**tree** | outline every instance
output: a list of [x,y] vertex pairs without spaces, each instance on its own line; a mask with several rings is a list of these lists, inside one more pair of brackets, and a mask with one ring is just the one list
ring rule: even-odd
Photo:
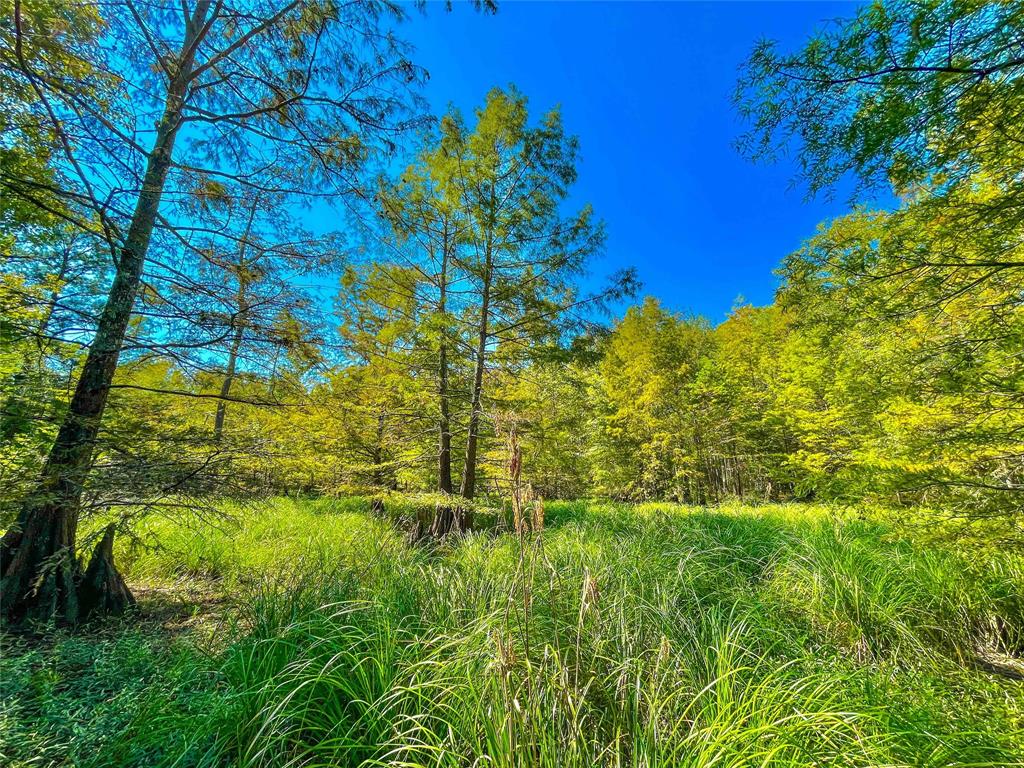
[[455,140],[466,143],[466,159],[459,182],[470,223],[467,246],[459,260],[469,279],[473,298],[464,317],[473,324],[473,368],[465,453],[460,494],[470,500],[476,493],[479,444],[483,413],[485,375],[490,355],[501,355],[505,366],[515,368],[535,346],[558,339],[561,324],[580,303],[596,304],[632,291],[635,282],[630,271],[616,276],[611,286],[599,295],[580,300],[573,282],[586,271],[589,260],[603,245],[603,228],[594,222],[589,206],[573,216],[563,216],[561,209],[576,178],[578,144],[574,138],[565,135],[557,109],[545,114],[537,127],[529,126],[526,99],[514,91],[507,93],[497,89],[490,92],[470,133],[457,118],[445,123]]
[[[401,311],[417,315],[416,353],[409,360],[417,375],[434,382],[436,388],[437,470],[438,489],[446,494],[452,491],[452,435],[464,423],[465,445],[459,494],[471,500],[477,492],[481,441],[488,402],[489,373],[506,381],[522,373],[547,350],[563,343],[571,326],[580,327],[610,300],[631,293],[636,283],[630,271],[613,276],[606,287],[592,295],[580,295],[576,283],[603,242],[603,230],[588,207],[568,217],[562,210],[576,174],[577,142],[565,133],[556,109],[531,126],[525,98],[516,91],[491,90],[472,127],[454,110],[442,119],[438,131],[397,183],[382,185],[378,203],[392,235],[385,247],[395,266],[416,276],[412,281],[392,281],[395,290],[376,293],[364,310],[370,314],[399,310],[410,297],[416,304]],[[466,373],[468,393],[460,400],[452,383]]]
[[359,454],[369,471],[364,473],[379,488],[393,489],[397,487],[397,471],[403,462],[398,458],[404,441],[406,455],[419,447],[419,441],[410,438],[417,424],[430,423],[424,412],[424,401],[430,398],[416,374],[420,371],[418,335],[421,322],[418,296],[420,273],[410,268],[384,263],[371,265],[362,269],[348,268],[343,276],[339,307],[342,323],[340,331],[347,359],[340,373],[351,390],[350,406],[345,409],[343,430],[349,435],[348,450]]
[[104,26],[96,7],[57,0],[33,2],[30,7],[19,1],[2,5],[3,24],[0,28],[0,43],[3,53],[0,59],[0,91],[5,95],[0,107],[0,134],[17,137],[17,141],[5,141],[0,149],[0,221],[0,251],[6,255],[17,239],[27,229],[52,227],[66,220],[89,231],[96,222],[80,217],[64,197],[62,170],[51,161],[70,148],[70,136],[57,128],[44,100],[51,85],[66,90],[76,89],[81,98],[102,99],[109,97],[113,80],[96,67],[91,55]]
[[[887,351],[886,370],[898,381],[912,369],[911,381],[924,382],[927,396],[904,398],[903,419],[917,424],[916,435],[955,431],[964,456],[991,454],[988,461],[971,461],[953,470],[950,455],[938,458],[938,441],[912,450],[917,459],[932,453],[932,463],[899,457],[910,444],[891,433],[869,453],[860,438],[854,439],[846,458],[880,467],[902,463],[907,472],[885,473],[912,497],[928,486],[928,496],[967,510],[1013,509],[1024,486],[1024,452],[1019,443],[1020,426],[1012,416],[1024,407],[1019,388],[1020,360],[1008,351],[1019,345],[1024,266],[1020,243],[1024,225],[1024,202],[1018,177],[1024,150],[1024,55],[1024,12],[1019,3],[982,2],[924,3],[894,0],[865,6],[852,18],[828,26],[796,54],[782,54],[769,41],[759,44],[747,64],[736,95],[741,111],[753,124],[739,145],[753,159],[770,159],[787,146],[796,145],[800,178],[812,194],[832,190],[843,176],[855,176],[859,194],[890,186],[900,199],[895,211],[882,213],[863,210],[837,220],[785,264],[790,301],[800,301],[813,327],[838,326],[846,339]],[[883,414],[897,402],[882,392],[874,404],[859,403],[850,415],[871,411],[893,429],[900,419]],[[846,317],[822,310],[821,297],[849,308]],[[881,328],[903,340],[904,348],[877,334]],[[936,493],[937,488],[959,488],[958,494]]]
[[222,445],[229,404],[240,399],[231,395],[238,377],[259,372],[269,376],[282,355],[306,357],[305,367],[319,362],[315,348],[322,345],[312,296],[304,285],[338,265],[340,251],[333,236],[314,237],[279,212],[287,203],[287,196],[255,192],[247,196],[237,186],[204,179],[195,193],[189,220],[193,232],[189,251],[176,258],[170,254],[164,259],[164,269],[174,271],[166,289],[144,292],[139,303],[147,323],[157,323],[160,333],[175,340],[154,350],[161,356],[174,358],[179,368],[219,379],[213,425],[214,442]]
[[725,322],[713,329],[707,355],[700,363],[693,389],[693,400],[708,425],[705,430],[710,438],[710,472],[706,482],[714,499],[728,496],[766,500],[794,492],[793,473],[787,462],[796,447],[795,438],[784,417],[790,405],[779,397],[779,383],[784,373],[781,363],[792,336],[793,317],[780,306],[757,307],[742,305],[734,308]]
[[496,434],[507,437],[514,430],[516,441],[492,440],[484,455],[487,466],[508,466],[512,460],[511,449],[519,450],[517,468],[534,493],[544,498],[560,499],[585,497],[592,493],[594,468],[593,455],[594,440],[592,415],[594,366],[588,358],[593,339],[584,337],[567,350],[532,362],[526,370],[505,372],[499,370],[494,377],[493,412]]
[[[111,80],[109,95],[96,96],[59,68],[52,71],[25,50],[48,37],[49,15],[28,13],[18,0],[9,19],[5,13],[2,56],[4,75],[19,80],[38,97],[24,115],[16,112],[15,135],[28,135],[42,127],[54,137],[57,182],[49,190],[77,212],[67,218],[87,221],[107,245],[116,269],[71,400],[35,489],[27,495],[17,520],[0,543],[3,618],[13,622],[31,619],[77,621],[85,604],[119,610],[118,596],[79,593],[107,580],[82,582],[75,546],[79,504],[111,386],[154,239],[190,250],[187,226],[176,217],[174,208],[202,178],[229,179],[247,192],[305,195],[317,187],[332,194],[352,188],[351,173],[374,149],[374,139],[402,127],[398,120],[408,101],[390,83],[406,84],[418,76],[393,37],[381,33],[382,15],[401,17],[401,9],[393,4],[300,2],[244,4],[199,0],[174,11],[127,2],[108,7],[101,31],[75,44],[83,49],[80,56]],[[25,204],[36,204],[38,181],[4,178],[5,187]],[[156,124],[150,145],[139,142],[140,128]],[[155,275],[161,264],[148,263]]]
[[459,250],[465,246],[469,224],[463,201],[460,174],[466,163],[466,149],[459,130],[453,124],[453,116],[442,117],[440,136],[430,136],[426,147],[396,183],[383,183],[378,196],[380,211],[394,238],[393,249],[396,260],[415,270],[419,278],[413,289],[424,318],[419,332],[420,342],[432,351],[436,363],[425,365],[425,372],[436,380],[438,449],[437,454],[437,490],[448,495],[454,491],[452,476],[452,442],[453,418],[452,367],[462,342],[452,310],[458,300],[459,282],[462,277],[457,260]]
[[655,298],[647,297],[640,306],[630,308],[606,340],[595,389],[596,417],[599,423],[595,479],[602,491],[616,497],[636,499],[669,498],[704,502],[707,492],[703,474],[706,450],[701,408],[691,401],[691,385],[710,342],[707,324],[703,320],[688,321],[662,308]]

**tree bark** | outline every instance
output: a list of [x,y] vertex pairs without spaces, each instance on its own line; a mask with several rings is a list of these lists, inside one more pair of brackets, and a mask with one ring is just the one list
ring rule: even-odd
[[473,499],[475,494],[477,454],[478,450],[478,439],[481,415],[483,376],[485,369],[486,346],[489,336],[489,320],[492,274],[492,244],[489,237],[485,249],[485,262],[481,295],[481,310],[473,385],[471,396],[471,408],[463,473],[460,494],[467,499]]
[[94,615],[118,615],[134,607],[136,602],[113,562],[113,543],[116,524],[112,523],[107,526],[103,537],[96,547],[78,590],[78,600],[81,619],[87,619]]
[[[448,385],[449,375],[447,355],[447,346],[446,329],[442,327],[439,345],[439,374],[438,378],[439,416],[438,491],[448,494],[453,493],[453,486],[451,466],[451,427]],[[438,310],[443,324],[445,316],[447,303],[447,269],[450,246],[448,224],[446,219],[443,232],[441,268],[439,279],[439,297]]]
[[225,371],[225,375],[220,390],[220,399],[217,404],[214,427],[214,438],[218,443],[222,438],[226,414],[227,397],[230,393],[236,371],[238,357],[244,333],[244,326],[240,323],[234,332],[229,350],[229,354]]
[[[134,304],[168,172],[198,42],[205,20],[210,0],[200,0],[186,26],[186,33],[174,76],[169,84],[164,110],[148,160],[143,183],[118,262],[115,275],[71,403],[46,461],[36,488],[24,500],[17,520],[0,541],[0,617],[13,625],[31,619],[75,624],[81,617],[79,591],[82,571],[75,552],[75,537],[83,487],[91,467],[96,439]],[[115,608],[117,600],[100,599],[90,592],[90,598],[105,608]]]

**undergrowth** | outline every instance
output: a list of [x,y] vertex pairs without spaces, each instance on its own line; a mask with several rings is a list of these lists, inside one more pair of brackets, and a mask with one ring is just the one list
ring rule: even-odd
[[826,508],[795,505],[698,510],[669,505],[550,503],[541,536],[482,533],[431,546],[409,546],[391,520],[369,514],[367,500],[278,500],[257,510],[238,506],[222,522],[151,520],[136,544],[124,543],[118,555],[132,584],[173,585],[199,580],[229,597],[230,605],[200,629],[174,633],[154,620],[116,622],[86,634],[4,641],[0,763],[7,765],[156,766],[736,766],[1006,766],[1024,763],[1024,684],[977,668],[979,652],[1019,657],[1024,649],[1024,565],[1018,556],[918,545],[895,536],[883,524]]

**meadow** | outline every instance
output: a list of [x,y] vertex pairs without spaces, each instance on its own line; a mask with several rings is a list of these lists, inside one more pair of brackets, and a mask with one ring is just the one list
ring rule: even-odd
[[486,531],[428,544],[410,545],[395,518],[415,513],[414,499],[390,498],[387,516],[374,515],[367,499],[277,499],[254,507],[224,504],[222,521],[152,519],[116,554],[140,603],[141,617],[108,620],[98,628],[3,640],[0,763],[9,766],[722,766],[1024,766],[1024,682],[988,663],[1024,652],[1024,560],[1017,554],[917,542],[854,510],[808,505],[702,508],[586,502],[549,502],[542,533],[523,535]]

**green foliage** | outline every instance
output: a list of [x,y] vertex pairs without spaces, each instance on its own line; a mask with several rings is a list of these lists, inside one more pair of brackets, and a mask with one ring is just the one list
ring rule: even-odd
[[0,521],[11,516],[30,483],[34,481],[56,432],[56,424],[65,412],[76,367],[81,364],[81,316],[91,313],[108,269],[107,258],[92,241],[68,228],[52,224],[49,229],[11,227],[7,232],[23,235],[0,263],[0,490]]
[[617,495],[683,498],[692,473],[691,464],[699,459],[692,449],[697,438],[689,428],[692,414],[682,401],[707,342],[708,328],[702,323],[684,321],[660,308],[655,300],[647,299],[642,307],[629,310],[610,336],[601,364],[599,390],[608,411],[602,421],[605,440],[595,464],[600,488],[610,490]]
[[[1018,504],[1024,453],[1020,384],[1024,371],[1019,352],[1024,333],[1024,315],[1019,301],[1020,275],[1006,271],[985,277],[976,269],[957,270],[966,285],[954,285],[944,277],[915,274],[914,255],[907,256],[907,241],[933,226],[932,211],[916,201],[889,215],[858,212],[834,221],[783,266],[788,280],[780,299],[799,319],[798,335],[806,340],[802,358],[818,362],[801,386],[822,401],[818,455],[832,447],[833,457],[821,470],[834,473],[835,489],[852,497],[907,498],[978,519],[998,519],[1003,528],[993,535],[1013,540],[1020,531],[1013,510]],[[851,278],[850,262],[875,265],[859,267],[862,277]]]
[[203,723],[230,707],[230,701],[215,690],[216,672],[208,666],[202,652],[187,642],[169,639],[162,631],[111,626],[106,632],[86,637],[67,635],[50,638],[45,645],[26,645],[12,638],[4,639],[3,694],[0,710],[0,761],[17,768],[39,765],[131,765],[172,764],[175,759],[194,766],[210,759],[209,745],[203,743]]
[[844,175],[854,175],[864,188],[891,187],[901,204],[888,214],[858,210],[827,225],[783,266],[788,283],[781,298],[795,315],[809,341],[805,356],[823,358],[823,371],[800,384],[797,403],[817,399],[816,413],[804,408],[792,413],[807,445],[798,457],[808,488],[852,496],[911,497],[973,520],[998,520],[990,537],[1017,540],[1024,460],[1021,341],[1024,261],[1021,257],[1021,139],[1024,63],[1017,49],[1024,18],[1018,2],[907,2],[892,0],[862,6],[853,17],[829,24],[798,53],[780,53],[771,41],[757,45],[740,80],[737,101],[751,128],[739,144],[753,158],[769,159],[784,148],[796,149],[802,179],[811,193],[831,190]]
[[[727,507],[713,513],[665,504],[548,503],[547,528],[537,540],[473,534],[438,548],[408,547],[387,521],[367,516],[365,499],[311,502],[277,501],[259,509],[230,509],[237,526],[223,529],[153,521],[150,532],[165,548],[127,558],[130,577],[168,585],[203,574],[234,596],[229,616],[168,644],[143,630],[112,625],[95,637],[59,637],[35,649],[8,646],[3,657],[3,757],[10,765],[38,757],[81,765],[462,765],[475,759],[498,765],[795,766],[821,764],[934,766],[1013,765],[1024,755],[1020,685],[970,666],[978,648],[1020,653],[1024,626],[1024,563],[1006,554],[971,555],[893,537],[884,524],[822,506]],[[390,498],[398,510],[421,502]]]
[[849,171],[868,184],[893,185],[901,192],[923,185],[940,187],[951,194],[983,175],[1009,195],[1017,195],[1012,158],[1018,151],[1023,101],[1019,80],[1024,68],[1017,46],[1024,23],[1024,13],[1017,3],[974,0],[963,2],[915,2],[911,0],[885,0],[861,6],[852,17],[828,23],[797,53],[780,52],[772,41],[759,42],[746,65],[737,93],[737,106],[752,125],[739,146],[754,157],[770,158],[797,140],[802,178],[813,191],[826,189]]
[[51,88],[72,90],[80,97],[109,98],[113,78],[97,67],[97,42],[105,29],[97,6],[47,0],[19,3],[5,0],[0,9],[0,91],[5,95],[0,107],[0,134],[6,137],[0,147],[0,183],[5,192],[0,199],[0,255],[7,255],[20,235],[54,227],[67,219],[90,231],[96,226],[87,220],[79,220],[60,192],[68,180],[55,159],[70,150],[70,141],[41,112],[50,105],[44,93]]
[[[141,348],[122,357],[86,505],[127,507],[141,500],[218,493],[423,491],[447,487],[441,475],[480,469],[479,492],[500,493],[511,430],[522,445],[524,479],[541,495],[698,502],[808,498],[928,507],[991,540],[1019,544],[1024,428],[1019,188],[1022,63],[1010,52],[1023,17],[1013,4],[894,2],[864,6],[849,19],[829,24],[799,52],[784,53],[768,42],[756,47],[740,83],[739,104],[752,126],[742,145],[755,157],[769,157],[795,139],[802,174],[812,192],[826,191],[845,173],[893,187],[901,204],[885,214],[860,208],[827,224],[781,266],[784,283],[772,307],[738,306],[722,325],[676,316],[649,298],[603,329],[593,311],[636,288],[628,273],[594,296],[583,296],[580,283],[603,241],[602,225],[587,206],[567,212],[580,154],[557,109],[535,116],[516,88],[493,89],[469,117],[451,109],[423,139],[400,175],[370,181],[374,246],[360,259],[341,267],[335,241],[312,241],[295,221],[279,221],[284,199],[267,192],[244,204],[245,184],[207,171],[176,183],[186,195],[178,214],[196,224],[197,269],[170,269],[142,292],[132,330]],[[74,373],[76,350],[67,342],[38,349],[45,334],[82,326],[50,319],[48,307],[76,302],[68,316],[95,316],[95,308],[67,288],[77,277],[106,278],[94,252],[60,260],[60,242],[23,211],[16,222],[19,258],[2,272],[4,435],[0,467],[11,491],[0,500],[9,514],[37,472]],[[55,32],[22,52],[55,78],[87,81],[96,100],[108,84],[86,63],[103,25],[93,12],[44,3],[25,12],[24,24]],[[284,25],[283,60],[307,57],[304,40],[348,17],[331,5],[307,7]],[[297,283],[325,269],[340,271],[334,329]],[[369,147],[358,135],[330,136],[328,156],[347,174]],[[297,115],[285,101],[262,106],[274,137]],[[371,29],[398,7],[384,6],[350,11]],[[39,134],[43,166],[64,167],[52,156],[57,136]],[[11,69],[15,97],[28,104],[30,83]],[[382,114],[399,110],[400,102],[380,93]],[[41,120],[37,104],[8,118]]]

